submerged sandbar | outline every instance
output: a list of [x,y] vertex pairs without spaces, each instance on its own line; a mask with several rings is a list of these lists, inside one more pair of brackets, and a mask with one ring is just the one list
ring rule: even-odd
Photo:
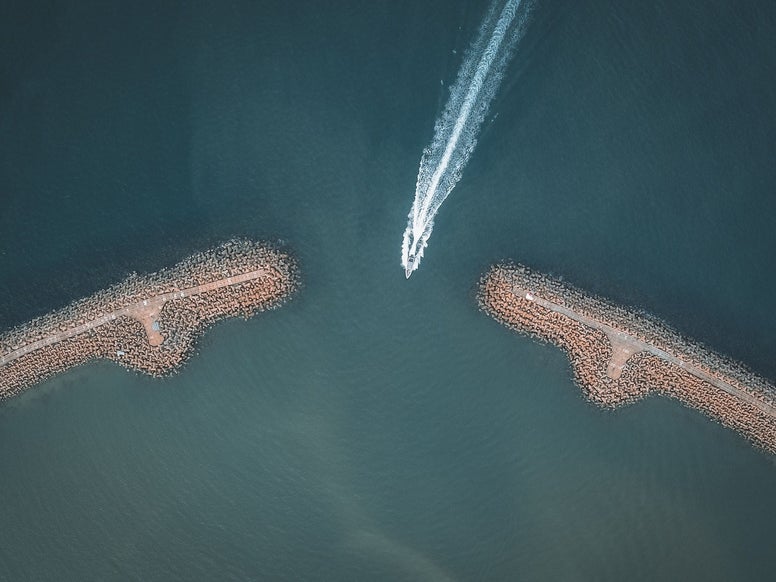
[[133,275],[122,282],[20,326],[0,335],[0,400],[11,397],[55,374],[97,358],[112,360],[127,368],[158,376],[170,374],[185,362],[192,350],[195,339],[211,324],[226,317],[242,315],[247,318],[256,313],[280,305],[298,286],[296,263],[289,255],[269,245],[241,239],[235,239],[190,257],[170,268],[142,276]]
[[506,263],[492,267],[481,279],[478,294],[479,307],[499,322],[513,329],[561,347],[570,358],[575,380],[589,399],[603,406],[612,407],[638,399],[652,390],[675,398],[742,434],[755,444],[772,453],[776,453],[776,387],[739,364],[683,337],[663,323],[585,293],[565,283],[537,273],[522,265]]

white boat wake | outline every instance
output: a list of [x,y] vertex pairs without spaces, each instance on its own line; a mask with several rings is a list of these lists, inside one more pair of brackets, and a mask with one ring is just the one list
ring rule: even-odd
[[432,142],[424,151],[420,163],[415,195],[402,243],[402,263],[407,278],[418,268],[432,231],[435,217],[441,205],[457,183],[476,145],[480,127],[488,111],[489,106],[499,87],[507,65],[517,42],[522,35],[527,20],[528,8],[518,15],[522,0],[494,0],[476,37],[466,53],[444,110],[436,122]]

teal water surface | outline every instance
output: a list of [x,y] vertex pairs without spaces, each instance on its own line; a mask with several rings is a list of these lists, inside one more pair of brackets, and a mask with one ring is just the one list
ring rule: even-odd
[[10,327],[137,272],[153,270],[233,235],[283,241],[298,254],[305,285],[289,305],[253,319],[225,321],[206,333],[189,365],[170,379],[154,380],[100,361],[68,372],[0,407],[0,580],[766,580],[775,569],[776,463],[742,438],[673,401],[653,397],[613,413],[584,402],[562,352],[509,332],[477,311],[472,289],[491,262],[511,257],[659,317],[771,379],[776,378],[776,316],[770,306],[774,286],[776,144],[776,7],[769,2],[695,1],[646,3],[537,1],[533,20],[517,51],[464,177],[441,209],[421,269],[407,282],[400,266],[400,245],[420,159],[455,72],[488,2],[82,2],[72,7],[11,1],[0,15],[0,328]]

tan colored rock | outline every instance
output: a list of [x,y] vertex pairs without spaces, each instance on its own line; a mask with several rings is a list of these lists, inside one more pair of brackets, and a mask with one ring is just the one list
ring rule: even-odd
[[662,323],[585,293],[569,285],[534,272],[522,265],[502,264],[492,268],[480,281],[478,299],[481,309],[508,327],[559,346],[568,354],[572,364],[575,380],[589,399],[603,406],[612,407],[638,399],[653,390],[666,394],[700,410],[722,424],[738,431],[755,444],[772,453],[776,453],[776,387],[741,365],[683,337]]
[[232,240],[208,251],[195,255],[168,269],[142,277],[133,275],[123,282],[0,335],[0,399],[8,398],[57,373],[97,358],[111,359],[126,367],[157,376],[169,374],[186,361],[196,338],[207,326],[222,318],[239,315],[246,317],[260,311],[278,306],[293,293],[298,284],[296,264],[290,256],[264,244],[243,240]]

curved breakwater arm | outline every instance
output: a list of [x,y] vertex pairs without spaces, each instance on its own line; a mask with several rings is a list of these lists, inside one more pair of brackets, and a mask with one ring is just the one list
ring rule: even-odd
[[233,240],[209,251],[192,256],[174,267],[142,278],[132,277],[117,285],[15,329],[0,336],[0,399],[7,398],[57,373],[96,358],[111,359],[126,367],[157,376],[169,374],[185,361],[197,336],[208,325],[222,318],[241,314],[246,316],[278,305],[293,292],[297,284],[296,265],[288,255],[262,244],[241,240]]
[[764,379],[746,370],[742,366],[682,337],[667,326],[586,294],[568,285],[536,273],[520,265],[504,264],[493,268],[481,279],[478,296],[481,308],[498,321],[511,328],[557,345],[566,351],[572,363],[575,380],[589,399],[603,406],[612,407],[637,399],[654,390],[676,398],[740,433],[765,450],[776,453],[776,388]]

